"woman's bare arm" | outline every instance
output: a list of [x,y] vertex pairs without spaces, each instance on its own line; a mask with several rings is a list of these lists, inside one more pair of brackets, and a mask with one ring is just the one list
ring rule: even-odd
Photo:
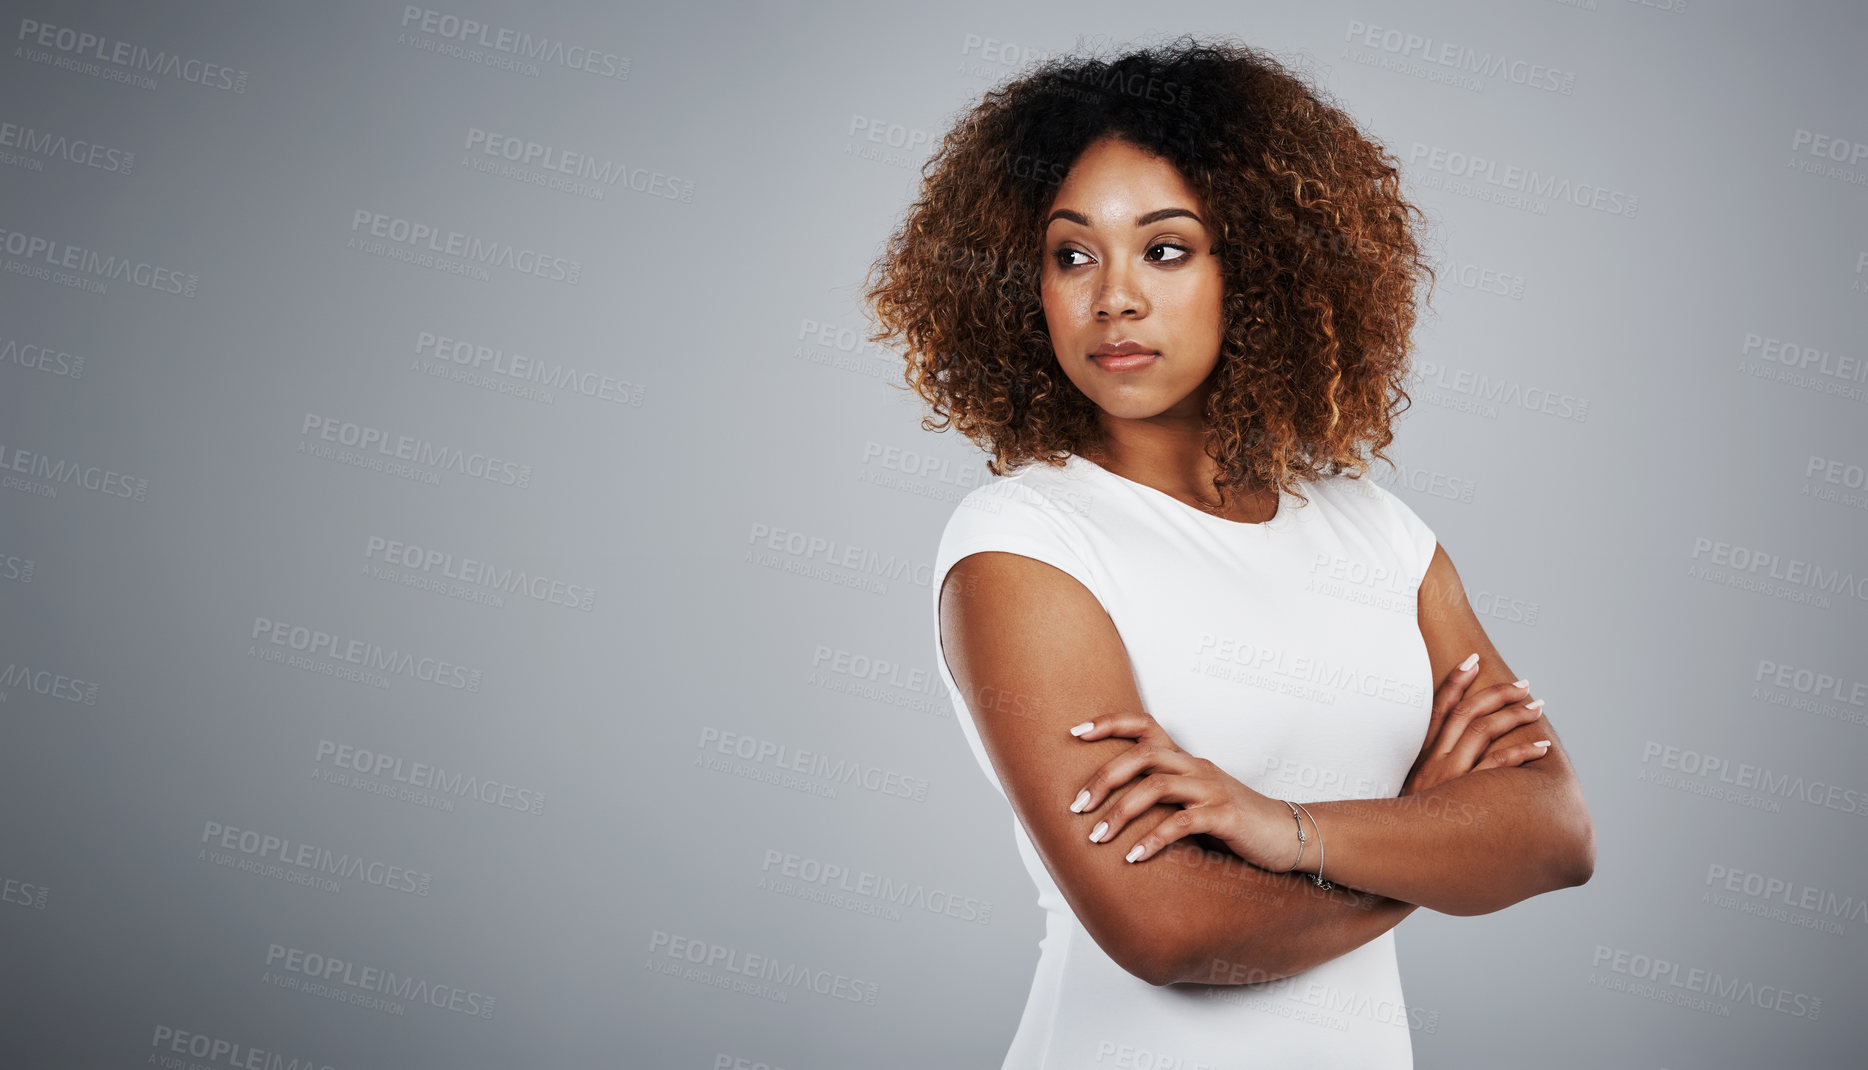
[[[1552,741],[1545,757],[1515,767],[1479,769],[1416,794],[1396,799],[1350,800],[1307,804],[1321,832],[1324,878],[1454,915],[1488,914],[1540,893],[1588,882],[1594,866],[1594,829],[1574,770],[1546,717],[1540,717],[1497,738],[1494,749],[1542,740]],[[1450,558],[1438,547],[1420,592],[1419,619],[1436,679],[1474,650],[1482,657],[1473,690],[1516,678],[1491,643],[1470,606]],[[1301,870],[1315,873],[1319,857],[1307,854]]]
[[948,667],[974,715],[982,742],[1015,811],[1051,875],[1092,938],[1127,971],[1155,985],[1186,981],[1226,984],[1254,983],[1290,976],[1355,949],[1394,927],[1415,908],[1390,898],[1316,889],[1307,876],[1269,873],[1231,855],[1185,842],[1174,844],[1145,866],[1123,862],[1127,845],[1180,808],[1166,804],[1152,807],[1111,843],[1093,844],[1087,837],[1097,818],[1070,812],[1070,803],[1091,773],[1132,744],[1123,740],[1081,741],[1068,728],[1098,715],[1142,708],[1125,647],[1102,605],[1076,579],[1046,563],[1006,552],[972,554],[954,565],[943,584],[939,611],[941,641]]

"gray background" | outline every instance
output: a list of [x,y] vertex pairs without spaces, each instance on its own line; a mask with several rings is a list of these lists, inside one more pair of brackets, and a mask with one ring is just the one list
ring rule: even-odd
[[[1018,1020],[1043,926],[998,798],[973,763],[934,676],[928,566],[953,503],[986,475],[969,443],[922,431],[893,354],[861,341],[860,277],[912,196],[928,149],[961,110],[1035,54],[1186,32],[1230,34],[1292,57],[1400,158],[1447,274],[1418,333],[1420,373],[1386,480],[1436,529],[1511,665],[1533,682],[1581,772],[1600,836],[1595,880],[1482,918],[1416,914],[1397,930],[1417,1061],[1424,1066],[1841,1066],[1860,1052],[1865,975],[1864,550],[1868,160],[1860,4],[1467,2],[1166,4],[732,5],[402,4],[8,4],[0,69],[0,862],[0,1063],[24,1066],[231,1065],[234,1044],[316,1066],[995,1067]],[[493,265],[479,278],[349,247],[359,210],[576,262],[575,283]],[[613,385],[532,397],[422,371],[424,332],[609,377]],[[493,481],[454,468],[375,471],[321,452],[307,414],[498,461]],[[1443,160],[1479,156],[1613,194],[1603,212],[1557,194],[1502,203],[1449,187]],[[269,642],[268,620],[459,667],[450,687],[396,666],[360,681],[327,672],[345,661]],[[472,129],[586,155],[616,181],[554,189],[545,170],[477,171]],[[444,15],[590,50],[596,67],[445,52]],[[285,957],[349,962],[329,990],[368,995],[367,968],[415,978],[468,1013],[405,997],[367,1006],[319,995]],[[586,610],[469,579],[445,586],[468,558],[593,592]],[[875,997],[731,990],[751,954]],[[780,746],[926,790],[920,799],[809,774],[777,784]],[[824,866],[909,887],[910,902],[809,896]],[[1442,43],[1507,60],[1505,73],[1436,77]],[[452,556],[401,583],[372,538]],[[368,777],[335,763],[340,744],[402,762]],[[1520,61],[1558,71],[1568,93],[1514,82]],[[267,861],[215,826],[291,841]],[[134,74],[156,52],[190,65]],[[730,958],[686,970],[689,946]],[[782,550],[794,532],[836,549]]]

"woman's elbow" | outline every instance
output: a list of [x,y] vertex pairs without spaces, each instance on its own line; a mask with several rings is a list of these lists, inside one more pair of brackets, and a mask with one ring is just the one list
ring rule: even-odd
[[1529,895],[1534,895],[1584,885],[1592,878],[1595,864],[1595,835],[1592,819],[1578,792],[1572,792],[1569,799],[1551,815],[1546,827],[1545,846]]
[[1561,860],[1560,875],[1562,883],[1558,887],[1576,887],[1585,884],[1592,878],[1595,864],[1595,836],[1592,818],[1578,791],[1573,802],[1567,809],[1565,825],[1568,833],[1564,838],[1566,849]]
[[1536,816],[1538,831],[1532,882],[1535,886],[1532,895],[1586,884],[1593,876],[1596,850],[1594,824],[1580,786],[1573,773],[1564,776],[1545,798],[1542,812]]
[[1237,985],[1261,983],[1292,976],[1303,968],[1290,963],[1274,962],[1267,956],[1252,954],[1241,960],[1215,955],[1210,947],[1197,948],[1181,946],[1184,942],[1157,939],[1138,943],[1110,953],[1112,958],[1130,974],[1156,987],[1182,983]]
[[1097,941],[1111,959],[1133,976],[1156,987],[1191,981],[1203,981],[1209,969],[1223,970],[1225,964],[1213,960],[1207,949],[1194,949],[1157,915],[1146,919],[1125,920],[1114,926],[1121,936]]
[[1537,895],[1585,884],[1593,877],[1595,861],[1595,835],[1591,817],[1577,792],[1572,801],[1552,811],[1542,826],[1537,850],[1525,859],[1528,864],[1516,877],[1489,888],[1464,886],[1452,899],[1422,903],[1435,911],[1454,916],[1476,916],[1500,911]]
[[1158,934],[1139,933],[1131,931],[1124,939],[1102,945],[1109,957],[1130,974],[1151,985],[1159,987],[1187,980],[1187,962],[1180,948]]

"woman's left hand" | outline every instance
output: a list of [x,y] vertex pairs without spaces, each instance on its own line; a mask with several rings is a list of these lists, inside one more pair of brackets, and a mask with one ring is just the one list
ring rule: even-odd
[[1082,741],[1129,737],[1137,743],[1101,767],[1082,788],[1071,807],[1073,812],[1090,814],[1107,804],[1090,836],[1094,843],[1110,843],[1130,822],[1160,802],[1182,806],[1145,835],[1127,852],[1130,863],[1147,859],[1177,840],[1199,832],[1215,837],[1247,862],[1275,872],[1291,869],[1298,855],[1297,826],[1284,803],[1249,788],[1209,760],[1192,755],[1177,745],[1148,712],[1126,712],[1101,716],[1072,730]]

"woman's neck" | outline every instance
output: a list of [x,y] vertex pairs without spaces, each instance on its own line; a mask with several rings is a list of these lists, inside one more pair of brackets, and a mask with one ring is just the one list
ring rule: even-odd
[[1221,467],[1205,451],[1202,429],[1145,425],[1138,421],[1123,421],[1129,428],[1104,420],[1102,441],[1079,451],[1084,458],[1123,478],[1149,486],[1213,515],[1243,523],[1261,523],[1275,516],[1278,506],[1278,494],[1271,487],[1219,488],[1215,482]]

